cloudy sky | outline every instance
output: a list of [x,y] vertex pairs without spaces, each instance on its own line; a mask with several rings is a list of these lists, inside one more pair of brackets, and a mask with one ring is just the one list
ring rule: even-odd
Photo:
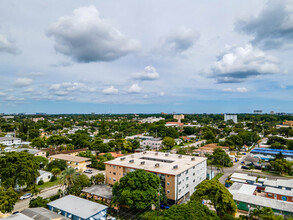
[[187,0],[178,1],[162,0],[123,0],[119,1],[61,0],[44,1],[34,0],[19,1],[15,0],[0,0],[0,112],[11,113],[25,112],[30,113],[40,112],[53,113],[144,113],[161,112],[208,113],[229,113],[251,112],[255,109],[261,109],[265,112],[293,112],[293,4],[291,0],[286,1],[244,0],[201,1]]

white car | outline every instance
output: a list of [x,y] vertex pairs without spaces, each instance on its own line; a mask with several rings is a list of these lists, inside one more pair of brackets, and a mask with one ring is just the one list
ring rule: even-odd
[[25,194],[19,198],[21,199],[19,200],[22,200],[32,197],[32,194],[31,193],[27,193]]
[[85,173],[92,174],[94,172],[90,169],[88,169],[83,172]]

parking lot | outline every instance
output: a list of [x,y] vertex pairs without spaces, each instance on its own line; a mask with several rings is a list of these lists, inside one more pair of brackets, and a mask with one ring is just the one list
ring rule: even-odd
[[99,170],[91,168],[87,168],[91,170],[92,170],[92,174],[86,173],[83,172],[83,174],[87,175],[90,179],[91,176],[94,176],[98,174],[99,173],[101,173],[105,175],[105,170]]

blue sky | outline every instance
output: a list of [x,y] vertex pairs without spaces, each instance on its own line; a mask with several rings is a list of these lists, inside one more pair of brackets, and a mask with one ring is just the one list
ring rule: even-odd
[[0,11],[0,112],[11,113],[25,112],[30,113],[40,112],[53,113],[144,113],[167,112],[200,113],[234,113],[251,112],[255,109],[262,109],[266,112],[293,112],[292,62],[293,52],[293,6],[292,1],[245,0],[241,1],[198,1],[184,0],[179,2],[167,0],[157,1],[150,0],[134,1],[128,0],[118,1],[62,0],[43,1],[31,0],[24,1],[2,0]]

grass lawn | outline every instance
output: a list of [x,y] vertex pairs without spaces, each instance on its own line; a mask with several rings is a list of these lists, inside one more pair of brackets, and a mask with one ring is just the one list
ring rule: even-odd
[[172,150],[177,150],[181,148],[181,146],[177,145],[173,147]]
[[50,182],[50,181],[45,183],[42,185],[37,185],[37,189],[42,190],[47,189],[45,188],[49,188],[55,186],[59,184],[59,179],[56,180],[52,182]]

